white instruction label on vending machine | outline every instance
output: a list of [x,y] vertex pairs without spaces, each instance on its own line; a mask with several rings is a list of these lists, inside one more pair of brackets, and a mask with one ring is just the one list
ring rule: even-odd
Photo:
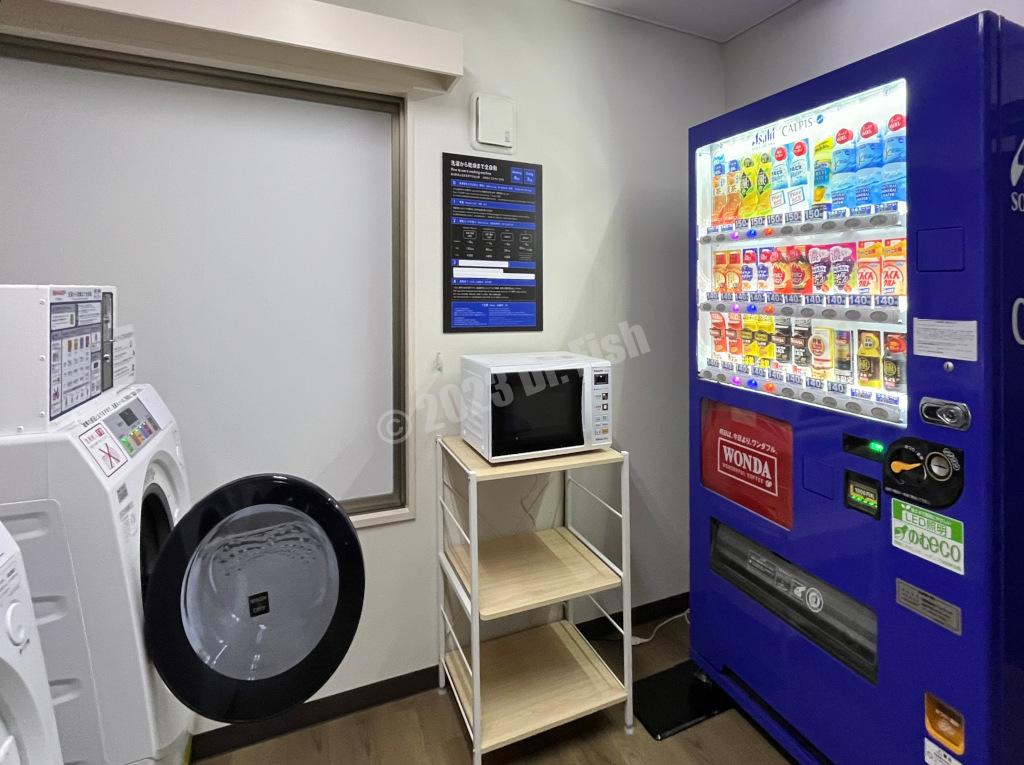
[[943,749],[929,739],[925,737],[925,751],[924,758],[926,765],[962,765],[960,761],[955,758]]
[[976,362],[978,359],[978,321],[963,321],[915,318],[913,326],[913,351],[915,355]]

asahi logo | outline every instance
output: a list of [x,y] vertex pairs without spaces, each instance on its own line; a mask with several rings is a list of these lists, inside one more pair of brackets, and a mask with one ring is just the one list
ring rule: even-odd
[[1010,168],[1011,192],[1011,211],[1024,213],[1024,192],[1015,190],[1024,177],[1024,141],[1023,139],[1012,157]]
[[777,458],[773,455],[765,454],[754,449],[719,437],[718,444],[718,471],[722,474],[774,496],[778,496]]

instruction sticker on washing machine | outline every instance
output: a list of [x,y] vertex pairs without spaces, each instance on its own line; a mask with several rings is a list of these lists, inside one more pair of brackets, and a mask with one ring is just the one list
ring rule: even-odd
[[958,520],[897,499],[892,499],[892,545],[925,560],[961,575],[965,574],[964,547],[964,524]]
[[103,422],[92,427],[80,436],[81,441],[106,476],[111,476],[127,462],[127,456],[115,437]]
[[927,765],[962,765],[961,762],[929,739],[925,737],[924,742],[924,760]]

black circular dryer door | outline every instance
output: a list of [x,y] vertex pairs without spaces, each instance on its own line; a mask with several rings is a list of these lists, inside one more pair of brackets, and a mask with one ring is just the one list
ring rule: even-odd
[[233,481],[206,496],[174,527],[150,576],[144,603],[144,631],[149,657],[167,686],[180,701],[204,717],[232,723],[262,720],[304,702],[330,678],[345,656],[358,626],[364,595],[364,568],[360,545],[351,522],[333,498],[314,484],[287,475],[258,475]]

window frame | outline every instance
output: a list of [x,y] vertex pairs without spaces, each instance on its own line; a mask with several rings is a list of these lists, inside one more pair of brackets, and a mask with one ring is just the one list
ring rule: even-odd
[[[407,410],[408,371],[407,290],[407,243],[405,225],[405,146],[406,102],[402,97],[359,91],[232,70],[118,52],[0,34],[0,56],[43,63],[271,96],[301,100],[384,113],[391,116],[391,167],[392,267],[391,290],[392,312],[392,410],[398,414]],[[412,437],[408,417],[398,416],[394,419],[400,429],[392,440],[392,490],[386,493],[338,500],[357,527],[408,519],[414,516],[409,507],[410,462],[408,450]]]

